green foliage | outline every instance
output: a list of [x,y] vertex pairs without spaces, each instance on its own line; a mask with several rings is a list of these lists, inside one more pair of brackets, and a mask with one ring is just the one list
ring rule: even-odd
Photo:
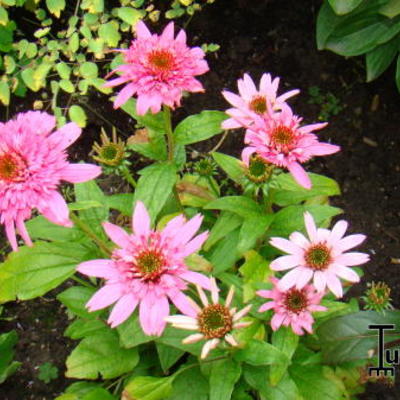
[[0,384],[4,382],[8,377],[15,373],[21,364],[21,362],[13,361],[14,355],[14,351],[13,349],[17,342],[18,338],[16,331],[9,331],[11,332],[0,334],[0,355],[1,353],[0,362]]
[[58,369],[56,366],[49,362],[45,362],[39,366],[39,371],[38,378],[42,381],[47,384],[51,382],[53,380],[58,378]]
[[[398,54],[400,37],[400,3],[396,0],[325,0],[319,12],[317,20],[317,40],[318,50],[327,49],[344,56],[352,56],[365,55],[366,61],[366,73],[368,82],[374,80],[386,70]],[[396,68],[396,83],[400,91],[400,84],[397,78],[400,69]]]

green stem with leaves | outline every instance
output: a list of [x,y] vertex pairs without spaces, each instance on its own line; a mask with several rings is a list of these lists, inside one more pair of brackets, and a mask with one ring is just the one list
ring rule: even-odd
[[124,166],[121,169],[121,170],[123,174],[125,179],[130,183],[133,188],[136,188],[137,183],[136,182],[129,170],[128,167]]
[[104,253],[108,256],[110,256],[112,252],[110,248],[108,246],[105,241],[98,237],[93,230],[74,213],[70,213],[70,218],[78,228],[82,230],[86,235],[88,237],[95,242],[102,251]]
[[167,106],[163,106],[164,122],[167,136],[168,150],[168,161],[172,161],[174,158],[175,145],[174,140],[172,127],[171,116],[171,112],[169,107]]

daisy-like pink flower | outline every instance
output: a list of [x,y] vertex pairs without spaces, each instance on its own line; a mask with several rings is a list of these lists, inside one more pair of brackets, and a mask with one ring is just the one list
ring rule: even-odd
[[336,223],[332,230],[317,228],[311,214],[306,212],[304,216],[308,239],[301,232],[293,232],[288,239],[273,237],[270,242],[271,245],[289,254],[275,259],[271,264],[271,269],[277,271],[283,271],[291,269],[279,282],[279,288],[284,291],[294,287],[301,290],[312,278],[315,288],[322,293],[328,287],[336,297],[342,297],[343,293],[342,286],[339,278],[352,282],[358,282],[360,279],[357,273],[349,267],[363,264],[369,261],[369,257],[366,253],[354,252],[346,252],[364,241],[366,236],[362,234],[354,234],[344,237],[348,224],[345,220],[341,220]]
[[114,250],[110,259],[101,259],[84,262],[78,265],[77,270],[83,274],[105,279],[105,286],[96,292],[86,305],[90,311],[102,309],[116,303],[108,319],[112,328],[124,322],[134,311],[139,304],[139,318],[143,331],[148,335],[161,335],[165,327],[165,317],[169,315],[169,299],[182,312],[195,316],[195,312],[182,291],[187,288],[187,282],[195,283],[206,289],[211,289],[210,279],[204,275],[189,270],[185,263],[185,257],[199,250],[208,236],[208,231],[194,237],[202,222],[202,218],[199,214],[188,221],[181,215],[171,219],[162,231],[155,231],[151,229],[149,215],[143,203],[137,202],[134,210],[132,224],[133,234],[129,234],[119,226],[107,222],[103,224],[106,234],[118,247]]
[[199,307],[192,299],[188,298],[195,312],[195,316],[183,313],[187,315],[176,315],[167,317],[166,321],[172,324],[172,326],[181,329],[196,331],[198,332],[190,335],[181,342],[185,344],[194,343],[204,340],[207,340],[203,346],[201,354],[202,359],[206,358],[210,351],[218,346],[223,339],[232,346],[239,346],[232,333],[233,330],[248,326],[253,322],[239,322],[249,311],[252,305],[248,305],[238,312],[235,308],[230,308],[234,293],[234,287],[232,286],[229,291],[224,305],[219,303],[219,291],[215,279],[212,277],[211,299],[212,303],[210,304],[203,290],[197,284],[197,288],[203,307]]
[[281,111],[270,113],[269,118],[257,118],[254,125],[247,129],[244,142],[250,145],[244,148],[242,155],[242,160],[248,165],[250,155],[254,153],[258,154],[267,161],[279,167],[287,168],[297,182],[305,188],[310,189],[312,185],[310,179],[301,164],[311,159],[312,157],[332,154],[339,151],[340,147],[332,144],[319,142],[317,136],[311,132],[324,128],[328,124],[322,123],[300,126],[302,119],[294,115],[290,107],[286,104],[281,104]]
[[295,334],[299,335],[303,335],[305,331],[313,334],[312,327],[314,320],[311,313],[317,311],[325,311],[327,308],[319,304],[324,294],[316,292],[315,288],[311,285],[306,285],[300,289],[292,288],[288,290],[281,290],[279,286],[279,281],[275,278],[270,278],[274,286],[272,290],[260,290],[256,293],[262,297],[272,299],[272,300],[262,305],[258,311],[263,312],[272,309],[274,314],[271,320],[271,326],[274,331],[278,330],[280,326],[290,326]]
[[72,223],[69,218],[69,211],[66,203],[62,196],[58,193],[57,188],[62,180],[73,183],[83,182],[96,178],[101,172],[100,167],[90,164],[72,164],[67,161],[67,154],[65,149],[73,143],[81,134],[81,129],[74,123],[68,123],[61,128],[53,132],[57,122],[54,117],[44,112],[34,111],[19,113],[14,119],[4,123],[0,123],[0,222],[5,225],[6,233],[14,252],[18,249],[16,229],[29,247],[32,243],[23,221],[30,219],[32,210],[36,209],[45,217],[53,223],[69,227]]
[[272,79],[270,74],[264,73],[261,78],[258,90],[251,77],[245,73],[243,79],[239,79],[237,83],[239,95],[233,93],[228,91],[221,92],[225,98],[234,108],[229,109],[225,112],[231,117],[222,123],[223,129],[234,129],[242,127],[249,127],[254,121],[255,115],[268,117],[268,111],[273,111],[280,110],[283,103],[288,99],[298,94],[299,90],[295,89],[287,92],[279,96],[277,94],[280,78]]
[[137,39],[132,41],[131,46],[127,50],[119,49],[124,58],[124,63],[113,70],[112,73],[119,72],[120,76],[106,83],[105,87],[112,87],[122,84],[127,84],[117,96],[114,102],[114,108],[118,108],[134,95],[137,94],[137,113],[142,116],[150,109],[153,114],[159,112],[163,104],[173,108],[180,105],[181,98],[184,91],[191,92],[204,92],[203,85],[194,77],[203,74],[209,70],[208,65],[204,58],[205,54],[200,47],[189,48],[186,43],[186,33],[182,29],[174,39],[174,22],[169,23],[160,36],[151,33],[143,22],[139,21],[136,26]]

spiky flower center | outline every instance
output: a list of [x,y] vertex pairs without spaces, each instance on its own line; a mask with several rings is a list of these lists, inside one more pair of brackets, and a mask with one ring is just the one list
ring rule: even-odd
[[259,95],[254,97],[253,98],[249,104],[249,108],[254,112],[261,115],[265,113],[267,111],[267,107],[266,98],[263,96]]
[[315,270],[320,271],[325,270],[329,265],[331,261],[331,256],[329,248],[324,243],[320,243],[310,247],[305,254],[305,260],[308,267]]
[[118,149],[119,150],[114,144],[110,143],[111,144],[106,145],[101,148],[101,154],[100,156],[106,160],[111,161],[113,161],[116,157],[118,153]]
[[257,183],[266,182],[270,178],[273,171],[273,165],[270,164],[257,154],[256,154],[251,157],[249,161],[249,165],[246,171],[245,171],[248,178],[253,182]]
[[290,128],[283,125],[279,125],[273,130],[271,134],[271,142],[279,151],[288,152],[294,144],[296,137],[295,132]]
[[285,307],[290,311],[297,314],[301,312],[307,308],[308,304],[308,300],[306,294],[304,290],[292,289],[286,293],[286,296],[284,300]]
[[165,260],[163,256],[159,251],[153,250],[144,250],[136,257],[135,262],[135,266],[137,271],[143,280],[149,281],[153,281],[159,278],[163,271],[165,264]]
[[222,305],[218,304],[213,304],[206,307],[199,313],[197,317],[200,331],[207,339],[220,338],[224,337],[227,333],[231,331],[233,326],[233,321],[232,317],[228,308]]
[[163,49],[153,50],[148,56],[148,62],[152,68],[156,71],[161,73],[168,72],[172,70],[175,64],[175,60],[173,55],[170,51]]
[[24,180],[24,173],[26,168],[26,164],[22,157],[15,153],[6,153],[1,155],[0,156],[0,180],[7,182],[16,182]]

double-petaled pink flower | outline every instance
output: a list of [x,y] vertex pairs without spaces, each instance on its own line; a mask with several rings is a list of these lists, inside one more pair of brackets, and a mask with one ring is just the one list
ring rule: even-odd
[[317,136],[311,132],[324,128],[327,123],[318,123],[309,125],[299,126],[302,119],[294,115],[291,109],[287,104],[283,103],[281,106],[281,111],[269,113],[268,118],[259,118],[255,119],[255,123],[246,131],[245,142],[250,145],[244,148],[242,155],[242,160],[248,165],[250,157],[254,152],[270,163],[283,168],[287,168],[297,182],[302,186],[308,189],[312,186],[310,179],[301,164],[311,159],[312,157],[333,154],[340,150],[339,146],[319,142]]
[[231,117],[222,123],[223,129],[233,129],[243,127],[250,127],[254,122],[254,118],[261,117],[269,118],[269,112],[273,111],[280,110],[283,103],[289,98],[294,96],[300,92],[297,89],[289,91],[281,95],[277,96],[280,78],[272,79],[270,74],[264,73],[261,78],[258,90],[251,77],[247,74],[244,74],[243,79],[239,79],[237,83],[239,95],[233,93],[228,91],[221,92],[225,98],[233,107],[225,112]]
[[46,113],[37,111],[30,111],[18,114],[16,118],[5,123],[0,123],[0,222],[5,225],[7,236],[14,251],[18,249],[16,234],[16,228],[27,245],[33,245],[25,226],[24,221],[30,218],[32,210],[36,209],[53,223],[65,226],[72,226],[69,216],[69,212],[66,202],[57,190],[61,180],[73,183],[83,182],[96,178],[101,172],[100,167],[90,164],[72,164],[67,161],[67,154],[64,150],[73,143],[81,134],[81,129],[74,123],[69,123],[52,133],[57,123],[54,117]]
[[284,291],[291,288],[302,289],[311,279],[318,292],[323,293],[327,288],[338,297],[342,297],[343,293],[342,286],[339,278],[352,282],[359,282],[359,275],[349,267],[363,264],[369,261],[369,256],[362,252],[345,252],[362,243],[366,237],[361,234],[354,234],[344,237],[348,224],[345,220],[337,221],[332,230],[317,228],[311,214],[306,212],[304,216],[308,239],[301,232],[293,232],[288,239],[274,237],[270,240],[271,245],[289,254],[275,259],[270,266],[272,270],[279,271],[291,270],[279,281],[279,288]]
[[139,21],[136,26],[137,39],[132,41],[131,46],[127,50],[119,49],[124,58],[124,63],[113,70],[112,73],[120,73],[119,77],[108,82],[105,86],[111,87],[123,84],[127,84],[119,93],[114,102],[114,108],[118,108],[133,96],[137,94],[137,113],[142,116],[150,109],[153,114],[159,112],[163,104],[172,108],[179,106],[183,92],[204,92],[203,86],[195,77],[208,71],[208,65],[204,58],[205,54],[200,47],[189,48],[186,43],[186,34],[182,29],[174,39],[174,22],[169,23],[160,36],[151,33],[143,22]]
[[83,274],[105,279],[105,285],[93,295],[87,304],[88,310],[93,311],[102,309],[116,302],[108,320],[113,328],[125,321],[134,311],[138,305],[140,322],[144,332],[149,335],[161,335],[165,327],[165,319],[169,314],[169,300],[184,314],[195,316],[195,312],[182,291],[187,288],[187,282],[194,283],[206,289],[211,290],[210,279],[204,275],[189,270],[185,263],[185,257],[199,250],[208,235],[207,231],[195,236],[202,222],[202,216],[197,215],[188,221],[181,215],[171,219],[162,231],[155,231],[151,229],[149,216],[143,203],[137,202],[133,215],[132,228],[134,234],[128,234],[123,228],[107,222],[103,224],[105,231],[109,237],[118,247],[114,250],[110,259],[103,259],[93,260],[79,264],[77,270]]
[[290,326],[295,334],[299,335],[303,335],[305,330],[309,333],[313,332],[312,327],[314,320],[312,316],[312,312],[327,310],[326,307],[319,305],[324,293],[318,293],[312,285],[306,285],[300,289],[294,288],[283,290],[279,288],[279,280],[275,278],[270,278],[274,286],[271,290],[260,290],[256,293],[262,297],[271,299],[271,301],[265,303],[259,308],[259,312],[263,312],[271,309],[274,313],[270,323],[273,330],[276,331],[281,326]]

